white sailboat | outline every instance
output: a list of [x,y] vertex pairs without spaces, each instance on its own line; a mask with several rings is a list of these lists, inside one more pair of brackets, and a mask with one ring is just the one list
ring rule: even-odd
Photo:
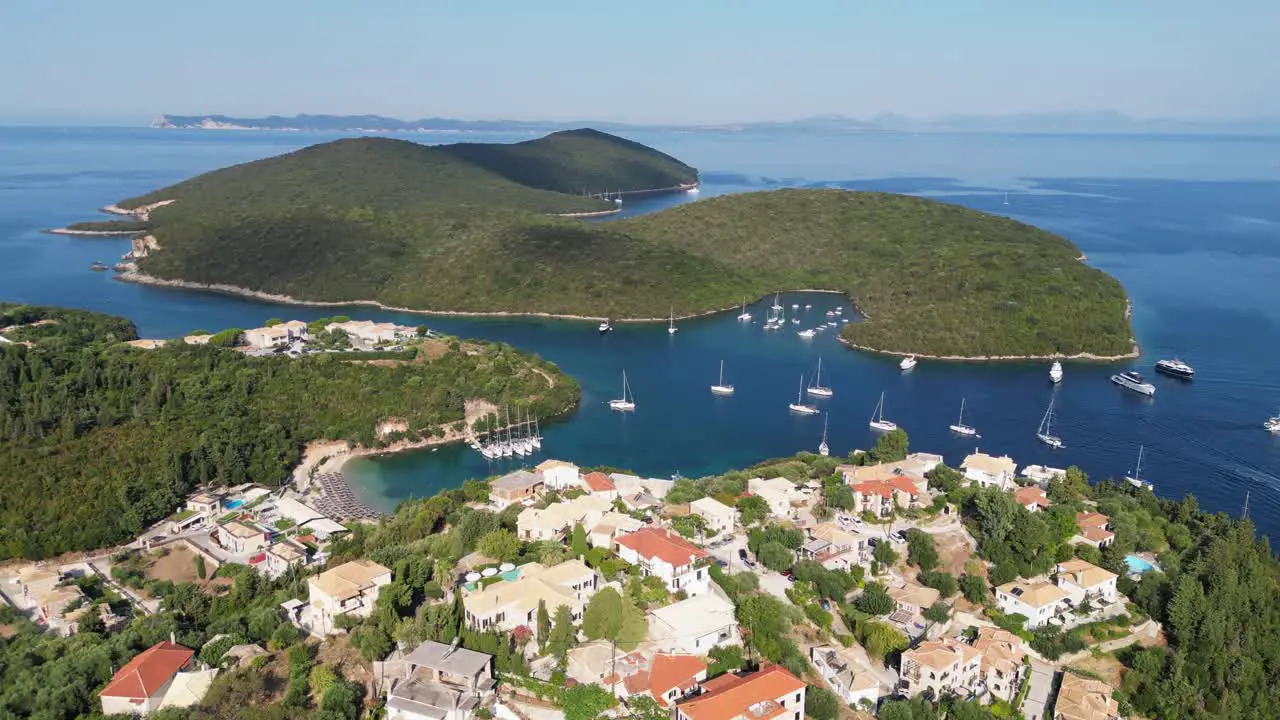
[[903,371],[911,371],[917,364],[917,358],[913,355],[905,356],[900,363],[900,369]]
[[813,383],[807,389],[808,394],[819,397],[827,398],[832,397],[833,393],[832,388],[821,385],[821,359],[819,357],[817,369]]
[[1057,384],[1063,379],[1063,367],[1059,360],[1055,360],[1052,364],[1049,372],[1049,376],[1052,383]]
[[809,339],[813,338],[816,334],[816,331],[813,329],[805,329],[803,330],[797,331],[797,335],[802,338]]
[[674,335],[678,330],[674,323],[674,317],[673,306],[670,311],[668,331],[669,335]]
[[746,322],[752,320],[752,315],[746,311],[746,298],[744,298],[742,306],[742,310],[741,314],[736,319],[741,322]]
[[871,429],[884,432],[890,432],[898,429],[897,425],[891,421],[884,419],[884,409],[885,393],[882,392],[871,419],[869,425]]
[[1142,478],[1142,464],[1144,452],[1144,446],[1140,445],[1138,460],[1132,475],[1125,475],[1125,481],[1137,488],[1153,490],[1153,484]]
[[1280,434],[1280,411],[1278,411],[1277,415],[1270,418],[1264,422],[1263,428],[1273,433]]
[[542,437],[540,433],[540,425],[538,419],[535,417],[533,421],[534,425],[534,429],[532,439],[533,446],[536,450],[540,450],[542,445]]
[[957,423],[950,425],[950,430],[963,436],[977,438],[981,437],[978,432],[974,427],[965,424],[963,415],[964,413],[966,401],[963,397],[959,417]]
[[810,415],[818,413],[818,409],[810,405],[806,405],[802,403],[802,398],[804,390],[804,379],[802,374],[800,380],[800,386],[798,390],[797,398],[796,402],[789,404],[789,410],[795,414]]
[[1063,449],[1065,445],[1060,437],[1052,433],[1052,427],[1054,402],[1052,398],[1039,427],[1037,431],[1036,436],[1041,442],[1055,449]]
[[827,442],[828,430],[828,424],[829,416],[824,414],[824,430],[822,439],[818,447],[818,453],[824,457],[829,455],[829,447]]
[[711,386],[711,393],[719,395],[730,395],[734,394],[735,389],[733,385],[726,385],[723,378],[724,364],[723,359],[720,364],[720,373],[718,383]]
[[775,311],[780,311],[784,309],[779,300],[780,296],[780,292],[775,294],[775,299],[771,308]]
[[1003,205],[1008,206],[1009,204],[1008,195],[1007,191],[1006,193],[1004,193]]
[[611,410],[618,411],[634,411],[636,406],[632,395],[630,389],[625,370],[622,371],[622,394],[620,398],[611,400],[608,403]]

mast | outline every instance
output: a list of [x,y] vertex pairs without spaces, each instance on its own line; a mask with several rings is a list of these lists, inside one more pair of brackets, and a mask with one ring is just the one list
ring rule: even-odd
[[963,428],[963,415],[965,407],[965,398],[962,397],[962,403],[960,411],[959,419],[957,424]]
[[719,379],[718,384],[723,387],[723,370],[724,362],[722,359],[720,362],[720,366]]

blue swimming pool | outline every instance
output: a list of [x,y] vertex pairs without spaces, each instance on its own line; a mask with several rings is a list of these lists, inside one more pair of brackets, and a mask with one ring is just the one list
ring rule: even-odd
[[223,505],[226,510],[234,510],[238,508],[244,504],[244,499],[236,499],[236,500],[224,502]]
[[1148,561],[1136,555],[1130,555],[1125,556],[1125,561],[1131,573],[1140,574],[1153,570],[1154,566]]

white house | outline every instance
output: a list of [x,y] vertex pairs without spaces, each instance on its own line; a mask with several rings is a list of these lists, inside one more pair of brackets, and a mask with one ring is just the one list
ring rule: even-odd
[[976,451],[964,459],[961,465],[965,478],[983,487],[996,487],[1003,490],[1010,490],[1014,485],[1013,481],[1016,476],[1017,465],[1010,456],[1003,456],[997,457]]
[[1117,720],[1121,717],[1118,702],[1113,696],[1113,689],[1104,682],[1080,676],[1070,672],[1065,672],[1056,698],[1052,716],[1054,720]]
[[709,572],[701,561],[709,556],[705,551],[672,532],[649,527],[645,527],[635,532],[615,538],[615,549],[621,559],[639,567],[643,576],[656,576],[663,580],[668,590],[674,593],[683,591],[692,598],[707,591],[709,583]]
[[963,697],[976,688],[980,679],[981,655],[975,647],[957,639],[945,639],[926,641],[917,646],[902,653],[900,665],[899,690],[909,698],[927,690],[932,690],[936,698],[948,693]]
[[761,478],[753,478],[748,481],[747,489],[749,493],[756,495],[765,500],[769,507],[771,516],[778,519],[786,519],[792,516],[792,503],[804,500],[798,489],[791,481],[781,477],[766,480]]
[[262,529],[254,527],[239,521],[233,520],[216,528],[217,540],[221,547],[232,553],[257,553],[268,545],[270,534]]
[[690,513],[703,518],[707,528],[717,534],[733,532],[736,525],[737,513],[735,508],[726,505],[710,497],[705,497],[694,501],[689,505]]
[[1024,626],[1032,630],[1042,625],[1058,613],[1068,595],[1064,590],[1049,582],[1041,580],[1032,582],[1018,581],[1011,582],[996,588],[996,599],[999,610],[1007,615],[1020,614],[1027,618]]
[[585,530],[594,527],[612,508],[612,502],[606,497],[588,494],[569,500],[550,504],[545,508],[526,508],[517,516],[517,532],[520,539],[527,541],[551,540],[560,538],[577,524],[582,524]]
[[194,651],[170,641],[165,641],[154,645],[136,656],[117,671],[104,689],[98,693],[104,715],[146,715],[160,708],[165,696],[179,673],[195,666]]
[[606,474],[599,472],[591,472],[582,476],[581,481],[582,486],[587,492],[597,496],[605,498],[611,501],[619,498],[619,492],[613,481]]
[[334,330],[344,332],[353,347],[371,348],[381,344],[391,344],[412,337],[417,333],[415,328],[384,322],[380,323],[367,320],[331,323],[325,327],[326,331]]
[[215,494],[204,492],[199,492],[188,497],[186,504],[186,510],[199,514],[207,516],[212,516],[220,511],[220,498]]
[[292,566],[305,564],[307,559],[306,550],[293,542],[285,540],[280,540],[268,546],[263,554],[263,558],[256,569],[270,577],[277,577],[283,574]]
[[800,558],[817,561],[830,570],[847,570],[862,563],[863,555],[867,548],[866,539],[860,533],[844,530],[830,523],[819,523],[808,530],[809,539],[799,549]]
[[869,704],[874,707],[881,694],[879,681],[875,673],[869,668],[865,666],[847,649],[830,646],[816,646],[811,649],[811,658],[814,668],[831,690],[846,704],[852,705]]
[[390,685],[387,696],[385,717],[389,720],[466,720],[493,696],[496,683],[492,668],[493,656],[448,644],[427,640],[401,661],[384,663],[391,675],[386,682]]
[[308,338],[307,323],[297,320],[293,320],[268,327],[261,327],[244,331],[245,342],[252,347],[258,349],[265,349],[279,347],[289,344],[297,340],[304,340]]
[[308,578],[310,629],[322,635],[334,632],[334,617],[343,614],[366,617],[370,615],[377,600],[381,587],[391,583],[392,575],[390,570],[370,560],[363,559],[348,562],[312,577]]
[[1038,465],[1028,465],[1022,469],[1022,475],[1031,481],[1039,487],[1046,489],[1051,481],[1058,478],[1064,478],[1066,473],[1065,469],[1051,467]]
[[536,628],[537,610],[541,601],[545,606],[552,617],[561,605],[569,608],[571,617],[576,621],[581,619],[586,603],[599,587],[599,579],[596,572],[575,558],[550,567],[537,563],[529,563],[519,567],[520,576],[516,580],[498,582],[464,594],[463,600],[468,626],[483,630],[511,631],[520,626]]
[[644,527],[645,523],[625,514],[612,511],[604,513],[592,527],[586,527],[588,543],[593,547],[608,549],[612,548],[614,541],[618,536],[634,532]]
[[649,611],[648,616],[650,640],[661,651],[706,655],[713,647],[740,645],[740,639],[734,606],[716,586],[712,586],[709,592]]
[[1107,604],[1116,602],[1119,597],[1117,586],[1117,575],[1081,559],[1075,559],[1066,562],[1058,563],[1055,569],[1055,577],[1057,586],[1066,592],[1072,603],[1078,606],[1087,598],[1094,604],[1101,603]]
[[535,468],[536,474],[541,477],[547,488],[557,490],[562,490],[580,487],[580,475],[579,468],[574,464],[559,460],[549,459],[541,462]]

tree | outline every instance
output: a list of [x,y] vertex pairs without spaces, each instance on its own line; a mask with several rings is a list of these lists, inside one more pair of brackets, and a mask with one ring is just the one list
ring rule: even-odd
[[516,560],[520,553],[521,543],[517,536],[509,530],[499,529],[488,533],[480,538],[477,549],[482,554],[497,560],[506,561]]
[[757,554],[757,558],[766,568],[779,572],[787,571],[793,563],[794,557],[790,549],[776,541],[770,541],[762,546]]
[[958,590],[957,582],[953,576],[948,573],[939,571],[921,573],[920,580],[923,585],[933,588],[939,591],[940,595],[944,598],[954,595]]
[[939,600],[924,611],[923,615],[925,619],[933,623],[942,623],[947,621],[950,616],[950,607]]
[[751,525],[762,519],[767,517],[769,513],[769,507],[767,502],[762,498],[757,495],[747,495],[737,500],[736,507],[740,516],[741,521],[743,525]]
[[559,605],[556,609],[552,628],[547,645],[548,652],[554,656],[564,658],[569,650],[576,644],[576,632],[568,605]]
[[708,656],[711,660],[708,667],[708,677],[713,677],[726,672],[733,672],[743,668],[745,661],[741,646],[737,645],[716,646],[708,652]]
[[897,562],[898,554],[887,540],[882,540],[875,547],[872,554],[874,559],[886,566],[892,566]]
[[907,457],[909,445],[907,433],[900,428],[887,433],[882,434],[877,440],[876,444],[869,454],[876,463],[884,463],[901,461]]
[[894,609],[895,603],[883,586],[877,583],[869,583],[861,594],[855,599],[853,604],[856,609],[869,615],[886,615]]
[[464,482],[461,489],[464,497],[468,502],[481,503],[488,503],[490,496],[490,487],[485,481],[472,479]]
[[860,641],[870,655],[879,658],[883,658],[892,653],[904,650],[909,646],[909,639],[895,627],[886,623],[878,621],[868,621],[860,625]]
[[572,530],[570,546],[571,551],[576,557],[581,558],[586,555],[589,548],[586,532],[581,523],[575,523]]
[[851,487],[842,482],[830,484],[824,487],[823,492],[824,501],[827,506],[845,510],[852,509],[855,505],[855,500]]
[[376,623],[366,623],[356,628],[351,634],[351,643],[359,651],[362,658],[367,662],[384,659],[392,648],[392,641],[389,635]]
[[592,596],[587,605],[583,615],[582,626],[582,632],[589,639],[597,640],[602,639],[615,640],[621,628],[623,599],[613,587],[605,587]]
[[200,580],[204,580],[206,577],[206,566],[204,557],[200,554],[195,554],[194,561],[196,574]]
[[551,629],[552,629],[550,616],[546,606],[545,600],[540,599],[538,605],[536,622],[537,624],[537,641],[540,648],[545,649],[550,637]]
[[965,574],[959,580],[959,587],[966,600],[975,604],[984,604],[988,597],[987,586],[985,581],[980,576]]
[[939,558],[932,536],[918,529],[907,530],[908,544],[908,562],[916,566],[923,572],[928,572],[936,568]]
[[603,712],[616,704],[616,699],[611,692],[595,684],[577,684],[565,691],[561,703],[564,714],[565,720],[597,720]]
[[827,688],[813,685],[809,685],[806,690],[805,705],[805,715],[816,720],[834,720],[838,717],[841,704],[838,697]]
[[265,327],[273,327],[279,325],[283,323],[282,319],[277,317],[273,317],[266,320],[264,324]]

